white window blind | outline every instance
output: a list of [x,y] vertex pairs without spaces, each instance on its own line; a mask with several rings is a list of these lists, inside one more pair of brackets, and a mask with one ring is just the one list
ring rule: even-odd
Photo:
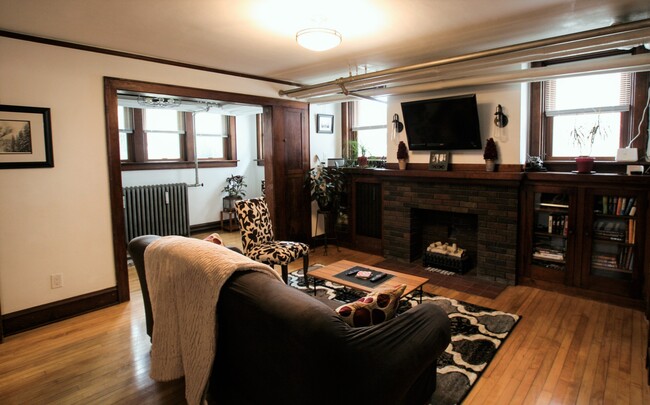
[[386,156],[387,152],[387,110],[386,97],[377,98],[382,101],[362,100],[355,101],[355,122],[352,128],[357,134],[357,140],[359,144],[359,153],[363,149],[367,151],[367,156]]
[[144,128],[147,134],[147,158],[151,160],[157,160],[172,159],[176,160],[181,158],[181,148],[180,137],[184,132],[184,122],[182,118],[182,113],[173,110],[157,109],[144,109]]
[[206,112],[195,113],[194,117],[196,140],[197,155],[199,159],[220,158],[224,158],[224,138],[228,138],[227,118],[223,115]]
[[572,115],[629,111],[630,105],[631,73],[610,73],[604,74],[549,80],[545,82],[545,114],[549,116]]

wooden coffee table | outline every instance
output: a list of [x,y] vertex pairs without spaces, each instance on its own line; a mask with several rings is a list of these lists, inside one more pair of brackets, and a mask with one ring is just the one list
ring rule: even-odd
[[[415,291],[419,297],[419,301],[422,302],[422,286],[429,281],[427,278],[420,277],[367,265],[346,260],[342,260],[326,266],[309,271],[307,275],[319,279],[325,280],[354,289],[369,292],[379,287],[391,287],[405,284],[406,287],[402,296],[403,297]],[[394,277],[378,282],[371,286],[364,285],[357,282],[353,279],[343,279],[335,276],[355,266],[359,266],[374,271],[381,272],[392,275]],[[314,291],[316,290],[316,286],[314,282]]]

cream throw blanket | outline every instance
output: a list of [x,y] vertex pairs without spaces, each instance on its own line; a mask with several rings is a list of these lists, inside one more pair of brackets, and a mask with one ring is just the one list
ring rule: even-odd
[[217,334],[216,309],[221,287],[234,272],[240,270],[254,270],[264,272],[281,281],[280,276],[269,266],[259,263],[219,245],[201,240],[176,236],[168,236],[156,240],[147,247],[144,254],[147,281],[150,294],[154,321],[151,354],[151,378],[157,381],[167,381],[185,376],[185,396],[189,405],[200,404],[204,398],[215,355]]

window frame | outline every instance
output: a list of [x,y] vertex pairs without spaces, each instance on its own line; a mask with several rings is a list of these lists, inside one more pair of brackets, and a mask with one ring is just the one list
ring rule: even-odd
[[[358,141],[358,130],[386,129],[386,142],[388,142],[390,134],[389,133],[389,126],[388,117],[385,125],[362,126],[356,127],[355,125],[357,113],[356,109],[357,101],[349,101],[347,102],[341,103],[342,138],[341,149],[342,156],[349,156],[351,152],[350,143],[351,141],[355,142]],[[360,157],[361,150],[359,148],[358,152]]]
[[[546,116],[544,109],[544,81],[531,82],[529,86],[530,96],[530,120],[528,150],[529,156],[541,156],[545,166],[551,170],[560,171],[572,170],[575,163],[573,157],[555,157],[551,155],[553,138],[552,129],[553,116]],[[625,147],[634,138],[639,121],[644,118],[642,114],[648,98],[649,72],[630,72],[630,110],[621,112],[619,147]],[[589,59],[611,56],[627,53],[644,53],[648,51],[636,48],[628,51],[615,51],[603,53],[589,57],[559,59],[551,61],[533,63],[533,67],[538,67]],[[630,145],[637,148],[645,153],[645,147],[648,134],[643,130],[640,136]],[[604,165],[616,163],[614,157],[601,157],[595,156],[596,162]]]
[[[128,108],[131,112],[133,131],[127,138],[127,146],[129,150],[129,160],[121,160],[121,170],[157,170],[191,168],[195,167],[195,130],[191,112],[182,112],[185,130],[179,135],[181,159],[148,160],[147,155],[147,135],[144,129],[144,109],[134,108]],[[199,167],[203,168],[236,166],[237,162],[236,139],[236,116],[226,116],[228,137],[224,137],[224,158],[198,159]]]

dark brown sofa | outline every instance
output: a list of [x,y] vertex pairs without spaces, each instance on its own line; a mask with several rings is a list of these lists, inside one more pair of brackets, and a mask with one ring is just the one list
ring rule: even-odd
[[[359,328],[351,328],[328,306],[316,299],[260,272],[242,271],[234,274],[223,287],[217,306],[218,332],[217,352],[210,381],[209,396],[210,403],[227,404],[264,404],[271,403],[294,404],[422,404],[434,393],[436,381],[436,360],[450,342],[450,329],[449,320],[445,312],[433,304],[421,304],[389,321],[375,326]],[[149,304],[143,255],[147,245],[158,237],[144,236],[131,240],[129,250],[139,274],[146,308]],[[148,331],[153,321],[148,318]]]

